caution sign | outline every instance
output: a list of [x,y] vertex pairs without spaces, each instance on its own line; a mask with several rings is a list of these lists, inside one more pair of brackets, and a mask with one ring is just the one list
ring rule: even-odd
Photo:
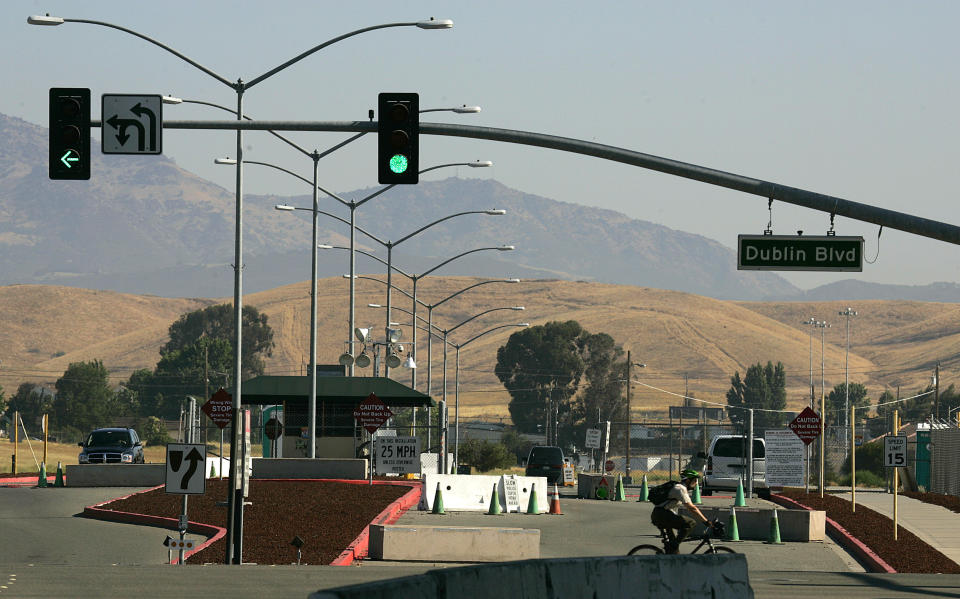
[[376,431],[394,415],[385,404],[375,396],[372,392],[368,397],[361,402],[354,411],[353,415],[360,425],[364,428],[372,435]]

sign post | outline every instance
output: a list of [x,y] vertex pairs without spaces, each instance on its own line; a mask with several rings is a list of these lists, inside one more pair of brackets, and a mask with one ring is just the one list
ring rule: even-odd
[[813,410],[808,406],[790,422],[788,426],[807,447],[805,452],[807,465],[807,470],[804,484],[805,492],[809,492],[809,444],[821,435],[821,417]]
[[180,554],[180,565],[184,563],[183,546],[183,540],[188,528],[187,507],[188,494],[205,494],[205,482],[206,446],[202,444],[168,444],[166,454],[166,468],[165,489],[166,493],[183,495],[182,510],[179,520],[179,529],[181,545]]
[[200,409],[209,417],[220,430],[220,443],[218,475],[222,478],[223,468],[223,429],[232,421],[232,396],[221,387],[218,391],[214,393],[208,401],[202,405]]

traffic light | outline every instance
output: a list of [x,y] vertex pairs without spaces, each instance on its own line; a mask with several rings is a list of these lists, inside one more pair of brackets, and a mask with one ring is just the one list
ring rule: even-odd
[[86,88],[49,88],[49,178],[64,180],[88,180],[90,176],[90,90]]
[[378,179],[381,184],[418,184],[419,161],[418,152],[419,118],[419,102],[417,93],[380,93],[378,97]]

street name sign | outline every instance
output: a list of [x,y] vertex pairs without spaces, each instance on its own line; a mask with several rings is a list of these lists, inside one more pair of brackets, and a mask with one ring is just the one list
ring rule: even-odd
[[371,435],[390,418],[393,414],[385,404],[377,398],[375,394],[372,393],[359,404],[353,413],[354,417]]
[[403,474],[420,472],[420,443],[418,437],[408,436],[395,436],[391,437],[377,437],[377,456],[376,467],[378,474],[391,473]]
[[205,403],[200,408],[221,430],[232,422],[232,396],[227,392],[221,388]]
[[202,444],[168,444],[166,454],[166,493],[186,495],[193,494],[204,494],[206,476],[205,472],[206,456],[206,446]]
[[804,444],[808,445],[813,441],[820,436],[820,428],[821,424],[820,417],[817,413],[808,406],[789,423],[789,428],[802,440]]
[[907,464],[907,440],[906,436],[886,436],[884,439],[884,467],[905,467]]
[[102,94],[101,125],[102,134],[101,146],[103,154],[162,154],[162,101],[160,95]]
[[738,270],[813,271],[858,272],[863,271],[863,238],[858,236],[800,236],[778,235],[738,235]]

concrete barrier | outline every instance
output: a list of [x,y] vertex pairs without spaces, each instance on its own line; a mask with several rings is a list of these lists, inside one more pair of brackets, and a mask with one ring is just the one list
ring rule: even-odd
[[[614,496],[616,488],[617,476],[586,473],[578,473],[577,485],[578,493],[578,498],[599,499],[597,495],[597,489],[603,486],[607,489],[606,499],[610,499]],[[605,486],[602,481],[605,481]]]
[[516,528],[397,525],[370,525],[369,555],[372,559],[398,561],[473,562],[499,562],[540,558],[540,530]]
[[[825,540],[825,512],[796,509],[777,509],[781,541],[809,542]],[[755,508],[744,507],[736,509],[739,536],[741,540],[768,540],[773,508]],[[710,520],[718,520],[726,525],[729,518],[730,508],[700,505],[699,510]],[[696,535],[702,533],[705,525],[699,524],[692,534]]]
[[523,561],[432,570],[423,574],[319,591],[309,595],[310,599],[445,599],[452,597],[468,597],[480,599],[514,596],[526,599],[579,599],[583,597],[633,597],[644,598],[711,597],[718,599],[751,599],[754,595],[750,586],[745,556],[737,554],[713,555],[676,555],[576,558]]
[[366,466],[367,461],[363,459],[346,458],[255,458],[252,460],[253,468],[252,479],[263,479],[289,478],[298,479],[334,479],[361,480],[366,478],[367,474]]
[[[444,509],[455,511],[485,511],[489,509],[491,495],[494,483],[498,486],[498,496],[503,510],[508,511],[505,477],[489,475],[461,475],[425,474],[423,480],[424,487],[419,506],[421,510],[432,510],[438,482],[440,485]],[[517,504],[508,506],[511,512],[525,512],[528,506],[531,493],[535,484],[538,512],[543,514],[549,510],[549,503],[547,497],[547,483],[545,477],[535,477],[515,476]]]
[[65,466],[65,474],[68,486],[73,487],[150,487],[165,484],[166,464],[79,464]]

